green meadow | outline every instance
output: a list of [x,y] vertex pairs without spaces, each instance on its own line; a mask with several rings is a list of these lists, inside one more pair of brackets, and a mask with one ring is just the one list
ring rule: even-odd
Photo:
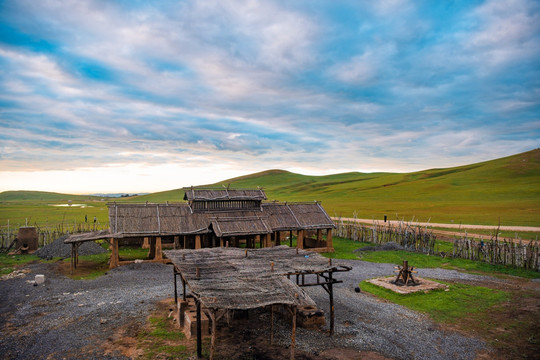
[[[391,219],[427,221],[443,223],[498,225],[540,226],[540,148],[525,153],[485,162],[450,168],[428,170],[410,173],[346,173],[324,176],[307,176],[280,170],[272,170],[231,179],[219,183],[200,186],[209,187],[253,188],[259,186],[265,190],[269,200],[292,201],[321,201],[323,206],[331,216],[383,219],[384,215]],[[108,216],[106,203],[111,201],[148,202],[182,202],[185,189],[172,190],[127,198],[105,199],[88,196],[22,191],[9,191],[0,193],[0,226],[6,227],[8,220],[13,227],[26,224],[53,227],[59,224],[72,226],[83,223],[86,214],[90,223],[96,215],[100,226],[107,226]],[[53,206],[67,204],[68,200],[72,200],[73,206]],[[74,204],[84,204],[84,208]]]

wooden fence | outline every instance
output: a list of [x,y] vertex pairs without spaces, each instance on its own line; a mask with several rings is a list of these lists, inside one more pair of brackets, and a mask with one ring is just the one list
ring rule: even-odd
[[397,226],[370,225],[370,226],[357,223],[344,223],[338,220],[335,232],[336,236],[342,237],[361,242],[370,242],[380,244],[394,242],[410,249],[428,254],[435,254],[434,250],[436,237],[429,229],[420,227],[414,227],[402,222]]
[[[508,265],[540,271],[540,242],[531,240],[528,244],[503,240],[493,239],[489,241],[479,241],[469,238],[465,233],[465,237],[454,240],[452,257],[461,258],[501,265]],[[429,254],[435,254],[435,246],[436,236],[427,228],[410,226],[406,223],[400,223],[398,227],[375,225],[366,225],[358,223],[345,223],[337,220],[336,236],[342,237],[361,242],[369,242],[379,244],[390,242],[394,242],[410,249]]]
[[[40,247],[51,243],[60,237],[69,234],[103,230],[108,228],[108,224],[100,224],[83,223],[79,224],[68,225],[60,224],[53,228],[43,227],[37,224],[29,225],[35,227],[38,235],[38,243]],[[19,227],[12,228],[2,227],[0,230],[0,248],[7,248],[17,236]]]
[[509,265],[540,271],[540,246],[538,241],[531,241],[527,244],[503,240],[493,239],[489,241],[475,241],[466,237],[454,240],[453,256],[461,258],[484,262],[492,264]]

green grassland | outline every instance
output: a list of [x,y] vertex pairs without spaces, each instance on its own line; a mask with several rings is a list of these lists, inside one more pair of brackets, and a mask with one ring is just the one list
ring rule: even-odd
[[[540,149],[486,162],[444,169],[433,169],[410,173],[346,173],[323,176],[307,176],[280,170],[271,170],[200,187],[220,187],[224,185],[234,188],[254,188],[258,186],[264,188],[269,200],[292,201],[320,201],[331,216],[370,218],[381,219],[386,215],[391,219],[418,220],[445,223],[484,224],[496,227],[498,223],[505,225],[540,226]],[[183,202],[184,188],[127,198],[103,200],[95,197],[35,192],[0,192],[0,226],[5,227],[9,218],[12,225],[24,225],[29,218],[28,224],[56,224],[61,222],[72,225],[83,222],[85,213],[90,221],[96,215],[100,224],[106,225],[108,218],[106,203],[110,201],[145,202]],[[68,201],[87,204],[86,208],[74,207],[56,207],[51,205],[64,203]]]

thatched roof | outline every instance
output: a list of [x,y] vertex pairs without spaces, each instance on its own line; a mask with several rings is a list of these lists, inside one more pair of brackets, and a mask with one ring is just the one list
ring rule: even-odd
[[103,239],[107,239],[112,237],[116,237],[121,234],[111,234],[109,229],[103,230],[69,235],[64,241],[64,243],[71,243],[91,241],[96,240]]
[[217,236],[254,235],[280,231],[307,229],[320,229],[335,228],[334,223],[318,203],[264,203],[256,209],[246,210],[193,212],[186,203],[148,204],[113,203],[109,205],[109,220],[111,232],[117,234],[122,234],[118,237],[152,236],[204,234],[213,230]]
[[[299,287],[285,277],[286,275],[305,274],[319,274],[335,268],[329,264],[329,260],[316,253],[284,246],[259,249],[219,248],[207,248],[195,250],[167,250],[163,252],[170,259],[186,281],[192,293],[200,299],[204,306],[215,309],[249,309],[274,304],[307,305],[315,305],[312,299]],[[197,278],[197,268],[201,275]]]
[[201,234],[208,232],[208,227],[209,223],[207,217],[203,214],[192,213],[188,205],[183,203],[167,204],[115,204],[109,204],[109,220],[111,231],[115,233],[120,233],[127,237],[158,235]]
[[249,217],[226,217],[212,218],[210,219],[212,228],[217,237],[222,237],[237,236],[257,234],[267,234],[272,232],[271,228],[266,223],[265,219],[254,216]]
[[206,201],[229,200],[258,200],[260,201],[268,199],[262,189],[190,189],[185,191],[184,200],[193,201]]

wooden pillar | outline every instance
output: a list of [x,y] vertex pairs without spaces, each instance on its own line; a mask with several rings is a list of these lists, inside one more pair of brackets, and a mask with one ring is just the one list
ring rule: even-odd
[[[253,243],[253,248],[255,248],[257,242],[260,242],[260,235],[255,235],[254,244]],[[262,248],[262,242],[260,247]]]
[[214,358],[215,349],[217,332],[217,318],[218,320],[217,311],[215,310],[211,310],[210,313],[209,312],[212,321],[212,325],[211,330],[212,331],[211,338],[210,359],[211,360],[215,359]]
[[329,272],[328,280],[329,284],[328,285],[328,289],[330,304],[330,336],[332,336],[334,332],[334,318],[335,316],[334,311],[334,307],[333,286],[333,273],[331,269]]
[[142,247],[142,249],[148,249],[150,248],[149,239],[148,237],[144,237]]
[[219,238],[220,246],[220,247],[224,247],[224,241],[222,237]]
[[275,246],[280,246],[281,244],[281,235],[280,231],[276,231],[275,234]]
[[78,252],[79,248],[82,243],[76,243],[75,248],[75,268],[77,268],[79,258],[79,254]]
[[323,238],[322,233],[322,229],[317,229],[317,247],[319,247],[319,245],[322,241]]
[[71,245],[71,249],[70,266],[70,273],[72,276],[74,269],[74,243],[72,243]]
[[177,273],[176,268],[173,267],[174,283],[174,296],[176,308],[178,306],[178,302],[177,285]]
[[202,358],[202,341],[201,326],[202,328],[201,319],[201,306],[200,301],[199,299],[195,299],[196,305],[196,322],[197,348],[197,358]]
[[266,239],[266,243],[265,247],[272,247],[272,233],[268,233],[268,235],[267,233],[265,237]]
[[150,240],[148,258],[150,259],[154,259],[156,251],[156,241],[155,237],[151,237]]
[[292,329],[291,344],[291,348],[290,359],[293,360],[294,360],[295,356],[295,347],[296,327],[297,307],[296,305],[293,306],[292,323]]
[[302,229],[300,230],[298,230],[297,237],[297,248],[303,249],[304,247],[304,230]]
[[111,238],[111,255],[110,259],[109,268],[111,269],[115,268],[119,266],[119,260],[118,243],[118,239],[114,238]]
[[175,250],[180,248],[179,237],[180,236],[174,236],[174,248]]
[[183,289],[183,301],[186,301],[186,282],[181,274],[181,278]]
[[200,235],[196,235],[195,238],[195,249],[200,249],[202,247],[201,244],[201,237]]
[[161,237],[157,237],[155,243],[155,260],[161,260],[163,259],[162,252],[162,244]]
[[327,251],[331,251],[333,250],[332,233],[332,228],[328,228],[330,229],[327,229],[327,241],[326,239],[327,247]]
[[290,230],[289,237],[289,246],[292,247],[293,237],[293,232],[294,231]]
[[183,235],[183,249],[187,249],[186,248],[187,245],[186,245],[188,237],[186,236],[188,235]]

